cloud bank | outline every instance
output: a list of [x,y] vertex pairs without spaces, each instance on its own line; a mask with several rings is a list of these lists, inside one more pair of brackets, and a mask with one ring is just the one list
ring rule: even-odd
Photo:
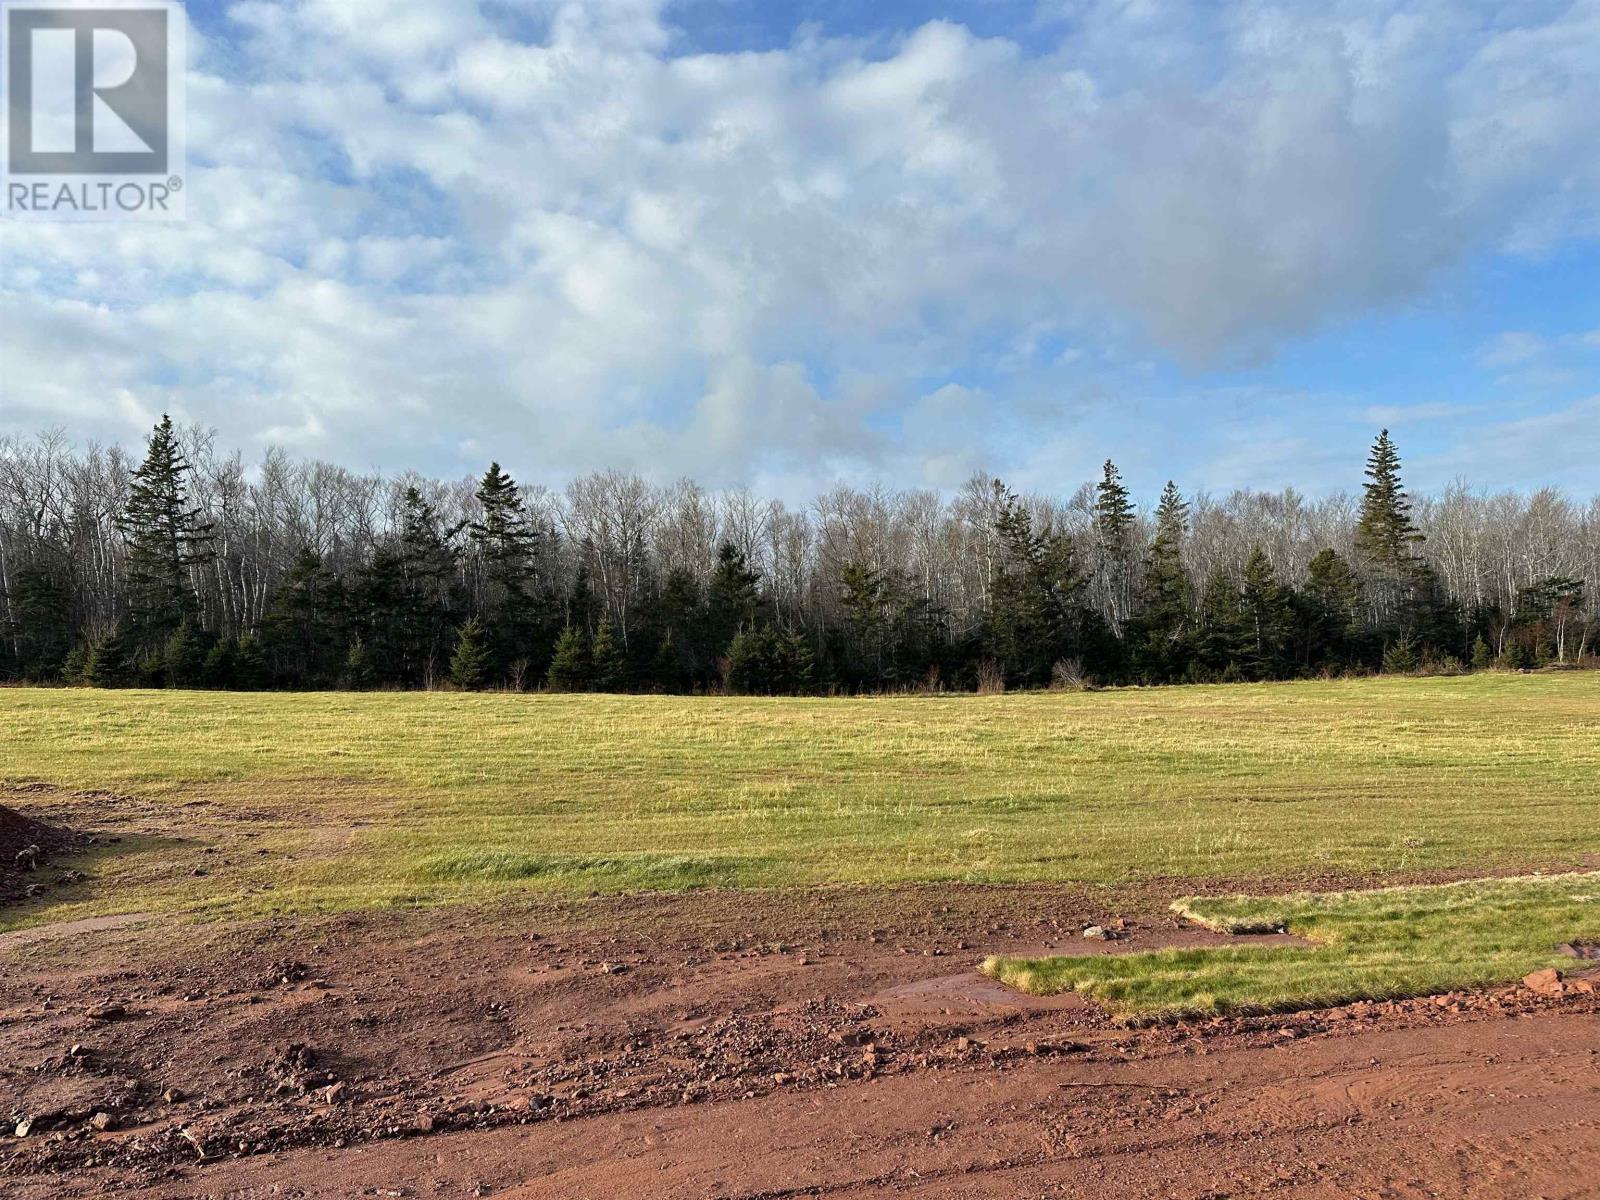
[[[57,423],[125,439],[165,407],[245,443],[270,442],[351,462],[453,469],[492,452],[550,479],[605,465],[725,481],[869,471],[944,485],[979,462],[1026,455],[1043,429],[1091,402],[1106,377],[1153,357],[1195,377],[1267,360],[1296,338],[1418,298],[1475,255],[1535,256],[1600,233],[1600,3],[1161,3],[1131,0],[1046,5],[1012,37],[982,37],[942,20],[850,39],[805,27],[760,52],[699,52],[693,4],[446,0],[242,0],[191,37],[189,222],[180,226],[15,226],[0,232],[0,432]],[[1501,370],[1529,344],[1512,338],[1485,353]]]

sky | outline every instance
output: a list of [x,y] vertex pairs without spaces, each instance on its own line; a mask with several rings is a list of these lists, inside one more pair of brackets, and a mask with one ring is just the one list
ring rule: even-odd
[[525,481],[554,485],[604,467],[802,499],[839,481],[952,489],[981,469],[1024,489],[1069,493],[1112,457],[1145,501],[1170,477],[1188,491],[1294,487],[1314,495],[1358,486],[1364,453],[1380,426],[1393,430],[1414,487],[1600,488],[1600,0],[1485,2],[1076,0],[677,0],[197,0],[189,5],[187,220],[172,223],[0,224],[0,437],[60,427],[76,440],[136,444],[162,412],[209,427],[253,461],[271,445],[353,467],[463,477],[498,459]]

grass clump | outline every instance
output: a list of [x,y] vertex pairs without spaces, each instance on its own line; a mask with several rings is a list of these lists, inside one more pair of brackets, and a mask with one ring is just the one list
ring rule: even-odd
[[1274,897],[1209,897],[1178,900],[1173,909],[1211,929],[1238,934],[1285,931],[1314,943],[1308,946],[1224,946],[1102,956],[989,959],[983,969],[993,977],[1034,995],[1076,991],[1099,999],[1114,1012],[1133,1016],[1273,1011],[1330,1005],[1364,998],[1396,998],[1506,983],[1537,969],[1571,962],[1559,949],[1560,943],[1600,940],[1600,872],[1346,892],[1311,893]]
[[426,856],[417,863],[416,876],[420,882],[438,884],[486,884],[539,881],[558,889],[584,888],[604,892],[682,891],[731,885],[755,865],[745,860],[660,855],[595,856],[534,854],[494,848],[471,848],[447,851]]

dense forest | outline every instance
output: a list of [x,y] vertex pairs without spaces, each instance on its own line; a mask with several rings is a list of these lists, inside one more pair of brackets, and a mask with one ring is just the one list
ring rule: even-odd
[[709,493],[686,481],[664,489],[619,472],[589,475],[556,492],[521,485],[495,464],[473,480],[383,479],[272,452],[252,470],[202,430],[178,430],[164,417],[138,459],[116,448],[75,449],[61,434],[0,442],[0,679],[99,685],[285,689],[423,687],[791,693],[1279,679],[1325,674],[1459,670],[1593,663],[1600,637],[1600,497],[1582,506],[1551,490],[1481,495],[1457,486],[1434,498],[1407,495],[1398,452],[1386,430],[1374,441],[1360,492],[1310,501],[1293,491],[1187,497],[1170,482],[1152,509],[1136,504],[1112,463],[1068,498],[1017,494],[995,479],[976,477],[957,495],[836,488],[802,512],[741,492]]

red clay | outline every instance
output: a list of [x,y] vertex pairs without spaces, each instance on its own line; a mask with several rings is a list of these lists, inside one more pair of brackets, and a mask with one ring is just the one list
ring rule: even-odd
[[28,1122],[26,1137],[0,1139],[0,1195],[15,1200],[84,1196],[205,1197],[505,1196],[510,1197],[1027,1197],[1593,1196],[1600,1193],[1600,1004],[1591,993],[1544,998],[1523,989],[1275,1017],[1122,1029],[1079,998],[1021,998],[974,974],[984,953],[1083,946],[1076,930],[1123,915],[1133,927],[1122,949],[1200,933],[1176,930],[1166,885],[1114,894],[1066,889],[931,888],[791,894],[640,897],[478,912],[457,909],[221,928],[166,924],[99,928],[0,947],[0,1119]]

